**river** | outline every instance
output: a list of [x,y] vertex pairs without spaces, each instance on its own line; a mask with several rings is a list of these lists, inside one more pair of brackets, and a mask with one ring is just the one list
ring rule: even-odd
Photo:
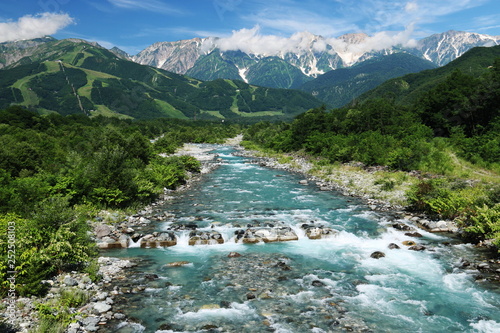
[[[410,224],[404,220],[396,220],[388,214],[373,211],[361,201],[335,192],[319,191],[315,184],[300,185],[301,176],[252,164],[248,158],[236,156],[233,146],[213,146],[223,163],[220,167],[158,210],[172,216],[155,224],[155,231],[165,231],[179,225],[198,224],[198,230],[219,231],[224,239],[224,244],[188,246],[189,230],[175,231],[179,241],[176,246],[152,249],[132,248],[106,251],[104,255],[140,259],[140,264],[123,285],[141,287],[134,293],[121,295],[121,301],[114,306],[114,311],[121,311],[138,324],[119,323],[110,332],[338,332],[342,331],[379,332],[500,332],[500,293],[493,286],[474,281],[475,271],[461,268],[460,261],[475,253],[473,248],[445,235],[417,231],[424,237],[414,238],[393,227],[394,223]],[[235,232],[250,227],[289,227],[299,236],[296,241],[249,244],[236,242]],[[301,226],[305,224],[334,229],[333,235],[322,239],[309,239]],[[424,251],[412,251],[403,241],[413,241],[426,247]],[[169,262],[189,262],[179,267],[168,267]],[[386,255],[377,259],[371,256],[376,250]],[[396,244],[400,248],[388,249],[390,243]],[[242,256],[227,257],[232,251]]]

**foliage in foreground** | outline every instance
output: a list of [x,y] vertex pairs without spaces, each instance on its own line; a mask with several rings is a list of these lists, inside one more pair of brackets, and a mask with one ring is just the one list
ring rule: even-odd
[[98,117],[93,119],[83,116],[68,116],[52,115],[44,117],[18,107],[11,107],[0,112],[0,277],[1,286],[0,294],[4,295],[8,289],[7,272],[13,270],[7,267],[9,223],[15,226],[16,290],[19,295],[39,295],[44,293],[48,288],[39,282],[64,271],[85,270],[91,272],[91,263],[97,252],[87,233],[88,229],[87,221],[98,209],[107,208],[120,209],[135,208],[153,201],[167,189],[174,189],[185,182],[189,173],[200,172],[200,163],[192,157],[160,157],[158,153],[170,153],[185,142],[217,142],[236,135],[240,130],[238,126],[224,126],[162,119],[138,122]]

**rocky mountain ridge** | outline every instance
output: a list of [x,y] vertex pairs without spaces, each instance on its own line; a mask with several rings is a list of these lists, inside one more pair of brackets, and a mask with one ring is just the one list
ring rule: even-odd
[[[203,80],[212,80],[217,78],[238,79],[252,84],[283,88],[298,88],[303,84],[329,71],[353,66],[365,60],[395,53],[405,52],[432,62],[438,66],[442,66],[457,58],[471,48],[478,46],[491,46],[500,44],[500,37],[468,32],[448,31],[424,38],[416,42],[412,47],[394,46],[384,48],[381,44],[377,45],[368,35],[360,33],[343,35],[335,39],[330,39],[307,33],[294,35],[285,44],[274,47],[255,45],[246,47],[241,45],[227,45],[226,39],[216,38],[198,38],[173,42],[157,42],[131,58],[134,62],[150,65],[180,74],[185,74]],[[271,76],[272,80],[264,76]]]

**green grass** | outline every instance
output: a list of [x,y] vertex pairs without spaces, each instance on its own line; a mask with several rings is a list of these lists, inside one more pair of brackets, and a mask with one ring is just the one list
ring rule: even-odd
[[202,113],[206,113],[221,119],[225,119],[225,118],[222,114],[221,115],[219,111],[202,111]]
[[27,84],[32,78],[36,76],[37,75],[32,75],[34,76],[28,76],[21,79],[15,82],[12,86],[12,87],[20,89],[24,100],[20,105],[27,106],[37,105],[39,104],[39,100],[37,94],[31,90],[30,89],[27,85]]
[[133,117],[115,112],[111,110],[107,107],[103,105],[94,105],[98,108],[95,110],[91,111],[91,115],[92,117],[100,115],[107,117],[112,117],[122,119],[134,119]]
[[53,61],[47,61],[44,63],[47,67],[47,71],[33,75],[24,77],[25,78],[20,79],[13,84],[12,87],[20,89],[23,96],[24,100],[20,105],[27,106],[34,106],[39,104],[39,99],[36,93],[31,90],[27,85],[29,81],[33,78],[37,76],[43,75],[47,73],[51,73],[56,72],[60,70],[58,63]]
[[246,112],[239,112],[241,111],[235,112],[235,113],[243,117],[252,117],[271,116],[280,116],[285,114],[281,111],[261,111],[248,113]]
[[170,104],[166,102],[161,100],[155,99],[155,101],[157,104],[166,115],[173,118],[182,119],[190,119],[186,116],[180,111],[176,109]]

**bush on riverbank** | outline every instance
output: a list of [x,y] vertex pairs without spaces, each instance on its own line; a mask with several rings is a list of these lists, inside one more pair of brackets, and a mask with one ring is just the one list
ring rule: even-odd
[[496,247],[500,248],[500,204],[498,203],[500,199],[500,185],[492,187],[490,183],[480,183],[472,184],[466,181],[458,179],[442,178],[422,180],[411,189],[408,194],[409,202],[409,209],[418,211],[422,211],[440,218],[456,220],[463,229],[464,237],[481,241],[491,239]]

